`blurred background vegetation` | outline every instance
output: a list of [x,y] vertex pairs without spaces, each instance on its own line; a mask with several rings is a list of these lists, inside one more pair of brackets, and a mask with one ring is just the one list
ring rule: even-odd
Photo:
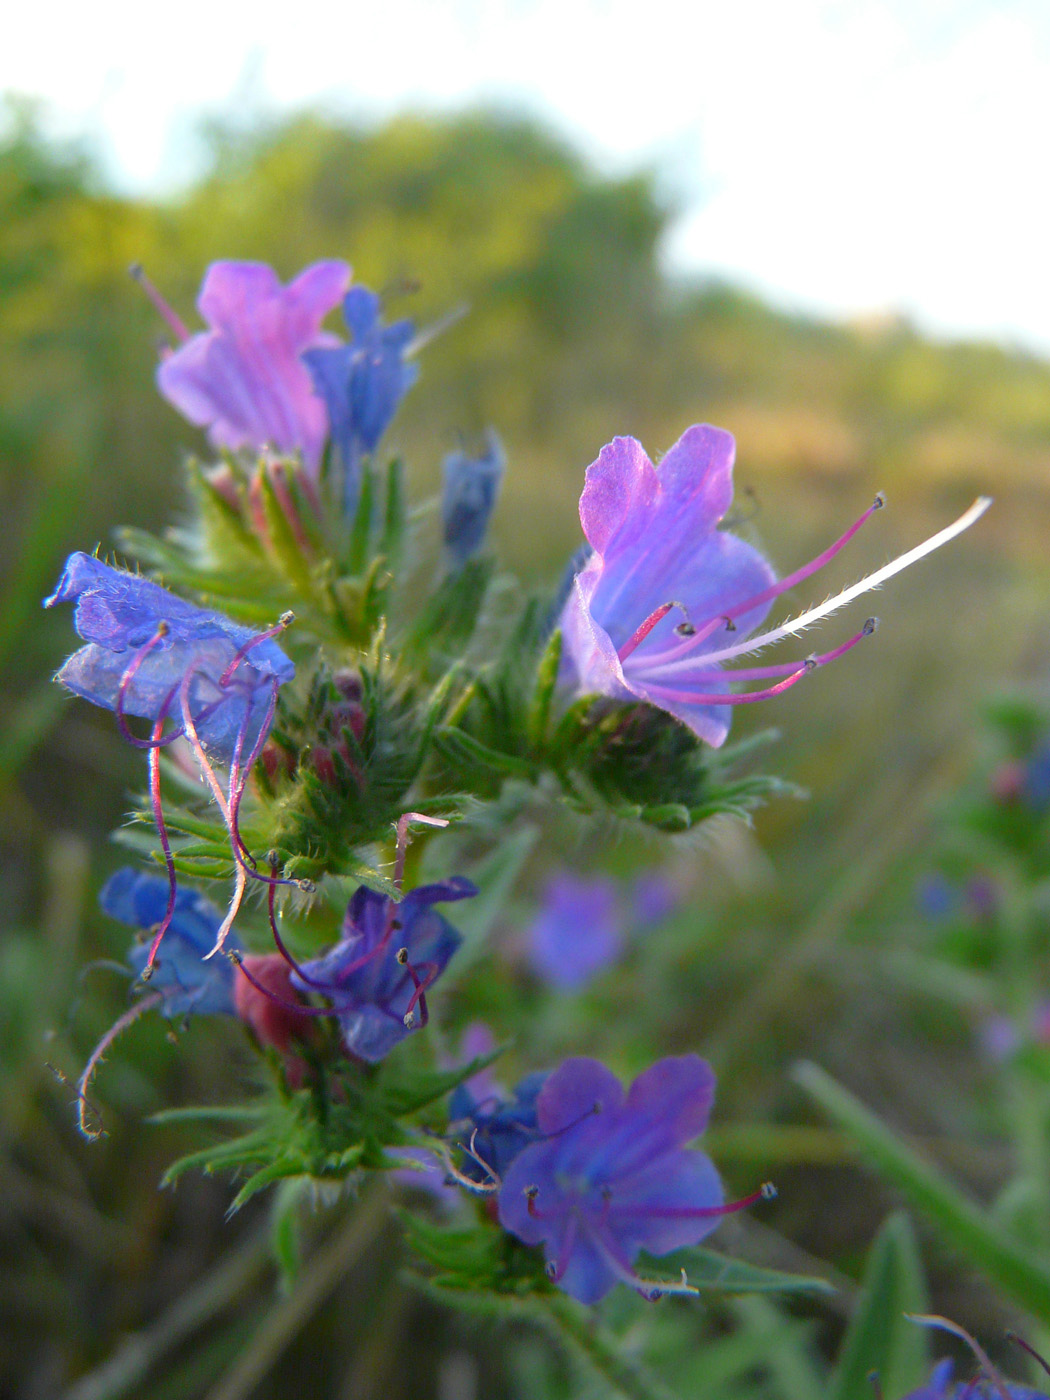
[[[160,322],[126,272],[138,261],[187,320],[205,264],[218,257],[265,259],[286,279],[316,257],[345,257],[397,314],[426,325],[465,303],[468,313],[423,352],[423,373],[391,431],[419,497],[437,492],[443,455],[491,423],[503,437],[510,467],[493,529],[502,561],[523,581],[554,579],[580,538],[576,504],[585,467],[613,434],[635,434],[655,456],[695,420],[727,426],[738,438],[737,508],[743,527],[786,573],[832,540],[882,488],[890,502],[819,589],[850,580],[949,519],[981,491],[997,504],[971,536],[893,583],[875,605],[884,627],[861,651],[737,724],[740,735],[774,722],[783,734],[766,765],[813,794],[760,812],[754,834],[721,824],[672,856],[693,897],[652,952],[530,1037],[521,1058],[576,1049],[644,1059],[690,1047],[708,1054],[719,1072],[726,1176],[742,1189],[775,1174],[782,1194],[770,1224],[727,1227],[725,1243],[783,1268],[819,1267],[842,1286],[837,1299],[802,1330],[813,1356],[834,1346],[863,1254],[894,1195],[874,1188],[829,1136],[804,1138],[778,1163],[748,1125],[816,1123],[786,1071],[802,1055],[830,1068],[897,1126],[919,1137],[978,1195],[988,1196],[1009,1173],[971,1023],[925,1000],[896,969],[910,892],[927,867],[938,807],[982,760],[981,704],[1000,689],[1046,688],[1050,503],[1050,364],[986,344],[931,344],[901,320],[840,327],[784,314],[725,284],[668,280],[660,244],[673,216],[652,173],[610,181],[544,129],[495,113],[401,118],[376,131],[341,127],[311,115],[265,129],[215,128],[208,174],[179,197],[155,204],[118,199],[103,186],[88,151],[46,143],[31,108],[10,108],[0,156],[0,669],[0,925],[0,1394],[32,1400],[138,1395],[413,1397],[567,1393],[565,1375],[538,1358],[536,1338],[470,1330],[399,1287],[319,1216],[315,1235],[335,1251],[299,1312],[275,1296],[265,1255],[266,1205],[223,1223],[227,1185],[193,1178],[162,1194],[156,1182],[183,1139],[142,1119],[165,1104],[222,1098],[229,1075],[251,1075],[251,1055],[231,1052],[229,1028],[199,1025],[174,1048],[161,1025],[139,1024],[103,1071],[110,1137],[91,1147],[75,1138],[67,1078],[122,1004],[126,985],[103,971],[80,975],[89,958],[122,958],[122,937],[95,914],[94,892],[120,858],[107,842],[142,774],[107,716],[64,700],[48,678],[72,643],[68,617],[39,612],[68,549],[109,548],[120,522],[158,529],[184,508],[180,457],[203,446],[152,387]],[[982,1331],[1010,1316],[983,1282],[933,1245],[927,1252],[937,1306]],[[688,1314],[696,1337],[724,1338],[734,1326],[771,1339],[794,1320],[747,1311]],[[726,1395],[791,1395],[747,1364],[726,1370]],[[254,1346],[264,1363],[256,1378],[230,1369]]]

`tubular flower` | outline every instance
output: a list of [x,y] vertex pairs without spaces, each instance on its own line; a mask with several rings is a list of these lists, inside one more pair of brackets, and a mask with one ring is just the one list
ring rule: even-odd
[[[273,639],[292,620],[289,614],[269,632],[256,633],[215,612],[199,608],[143,578],[111,567],[80,552],[70,555],[54,592],[43,602],[46,607],[73,600],[75,629],[87,644],[68,659],[54,678],[80,696],[115,713],[126,740],[148,750],[152,810],[169,875],[168,910],[155,935],[142,974],[148,979],[161,941],[173,918],[177,898],[174,868],[161,803],[159,749],[185,735],[229,830],[236,873],[231,905],[216,933],[215,948],[221,947],[237,913],[248,876],[256,874],[239,834],[238,814],[247,779],[273,723],[279,687],[294,677],[294,666]],[[137,739],[128,729],[125,717],[131,713],[153,722],[150,739]],[[224,792],[212,766],[212,759],[229,765],[228,786]]]
[[324,955],[295,969],[290,980],[300,991],[327,996],[340,1023],[346,1050],[354,1057],[373,1062],[383,1059],[395,1045],[429,1020],[426,993],[441,974],[462,940],[460,934],[431,906],[474,896],[478,889],[468,880],[457,877],[440,883],[418,887],[397,903],[364,887],[357,889],[348,908],[340,941]]
[[206,272],[197,305],[210,330],[192,336],[148,287],[183,344],[163,359],[156,378],[161,392],[190,422],[207,429],[216,448],[268,450],[291,454],[299,451],[307,468],[316,475],[328,431],[327,414],[301,358],[305,352],[339,343],[336,338],[321,331],[322,322],[340,301],[350,281],[351,269],[345,262],[330,259],[309,266],[285,288],[267,264],[223,260],[212,264]]
[[443,462],[443,491],[441,505],[444,542],[453,567],[459,571],[481,548],[496,501],[505,467],[503,448],[498,436],[490,429],[487,434],[486,449],[480,456],[472,457],[461,451],[449,454]]
[[79,1128],[87,1138],[97,1138],[102,1132],[87,1095],[99,1064],[120,1035],[145,1012],[155,1008],[168,1018],[185,1019],[194,1014],[235,1014],[232,966],[224,960],[204,960],[222,922],[222,914],[196,891],[177,889],[165,879],[146,875],[126,866],[113,875],[100,892],[99,901],[104,913],[132,927],[152,931],[159,925],[168,935],[162,959],[155,956],[160,937],[155,935],[151,945],[141,944],[130,949],[129,962],[142,979],[152,974],[153,985],[120,1016],[94,1048],[76,1086]]
[[[156,959],[149,990],[160,994],[159,1010],[167,1017],[175,1019],[194,1014],[235,1014],[234,969],[227,959],[206,959],[222,921],[222,913],[197,891],[179,887],[162,955]],[[116,872],[101,889],[98,902],[105,913],[124,924],[146,931],[154,929],[164,918],[169,896],[168,880],[126,867]],[[132,967],[141,975],[147,961],[148,946],[144,943],[133,946],[128,955]],[[237,940],[231,937],[230,946],[237,947]]]
[[[723,743],[729,731],[732,705],[768,698],[792,687],[815,667],[840,657],[876,627],[873,618],[853,637],[828,653],[782,664],[725,672],[722,665],[804,629],[966,529],[990,503],[984,497],[947,529],[826,602],[759,636],[750,635],[762,624],[774,599],[815,572],[833,557],[882,504],[881,496],[838,540],[808,564],[779,581],[763,556],[749,544],[718,528],[732,500],[733,437],[725,431],[705,425],[690,427],[656,468],[633,437],[615,438],[588,469],[579,514],[591,551],[577,574],[560,622],[564,638],[564,679],[581,694],[598,693],[618,699],[646,701],[672,714],[714,747]],[[731,682],[763,681],[760,689],[733,695]]]
[[903,1396],[900,1400],[1049,1400],[1045,1394],[1027,1386],[1003,1381],[996,1376],[992,1378],[981,1376],[974,1380],[966,1382],[953,1382],[954,1368],[953,1360],[949,1358],[941,1361],[936,1365],[927,1383]]
[[649,1297],[688,1289],[688,1284],[654,1284],[640,1278],[632,1268],[640,1250],[659,1255],[699,1242],[714,1229],[722,1215],[768,1195],[769,1187],[742,1202],[725,1205],[718,1174],[706,1154],[683,1146],[705,1130],[716,1083],[710,1066],[696,1055],[662,1059],[637,1078],[626,1095],[618,1079],[597,1061],[586,1058],[569,1059],[546,1080],[535,1103],[540,1139],[516,1154],[498,1192],[500,1223],[527,1244],[544,1243],[549,1277],[582,1303],[596,1303],[619,1280]]
[[75,602],[74,626],[86,645],[67,660],[54,679],[79,696],[122,716],[135,715],[157,722],[171,718],[180,728],[189,719],[206,751],[222,762],[231,762],[238,743],[247,751],[269,727],[270,701],[277,687],[294,677],[294,666],[271,637],[256,633],[218,613],[199,608],[138,575],[111,567],[79,551],[69,556],[54,592],[44,601],[45,608],[67,601]]
[[309,349],[301,356],[328,411],[332,441],[341,454],[344,473],[344,502],[348,513],[353,510],[358,496],[362,457],[374,453],[402,398],[418,377],[418,366],[404,359],[416,332],[411,320],[399,320],[385,327],[380,320],[381,302],[378,295],[363,287],[353,287],[344,298],[344,316],[352,337],[351,344]]

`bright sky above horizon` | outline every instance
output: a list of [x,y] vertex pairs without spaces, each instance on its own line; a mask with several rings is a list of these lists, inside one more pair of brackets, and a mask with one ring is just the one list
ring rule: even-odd
[[88,136],[118,187],[140,193],[166,192],[192,177],[203,150],[194,135],[202,114],[272,114],[308,105],[376,121],[404,108],[445,110],[483,101],[530,111],[564,133],[606,172],[653,166],[679,213],[665,251],[669,267],[729,276],[786,307],[839,317],[903,312],[932,334],[992,337],[1050,354],[1050,279],[1046,271],[1050,210],[1044,149],[1050,132],[1050,0],[605,0],[342,0],[304,0],[280,10],[228,0],[181,0],[177,7],[99,0],[92,6],[58,0],[42,10],[22,5],[7,17],[0,55],[0,90],[44,99],[55,134]]

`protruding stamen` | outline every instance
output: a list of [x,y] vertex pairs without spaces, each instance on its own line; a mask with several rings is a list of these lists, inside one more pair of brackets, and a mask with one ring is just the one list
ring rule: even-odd
[[[794,674],[802,663],[793,661],[773,665],[727,670],[714,669],[691,672],[691,676],[698,681],[720,679],[733,682],[744,682]],[[879,623],[877,618],[869,618],[860,631],[847,641],[831,651],[810,658],[819,668],[839,658],[877,630]]]
[[[125,709],[127,694],[142,664],[154,649],[170,631],[169,624],[161,619],[153,636],[136,653],[122,675],[118,687],[115,706],[115,714],[123,738],[134,747],[143,748],[165,747],[182,735],[182,728],[177,728],[167,736],[143,740],[132,734],[127,725]],[[176,688],[174,687],[163,702],[162,710],[166,715]]]
[[[404,1014],[403,1020],[406,1028],[411,1029],[416,1025],[415,1008],[418,1003],[420,1013],[419,1022],[421,1027],[428,1025],[429,1015],[425,993],[437,978],[441,969],[436,962],[420,963],[418,970],[408,961],[408,948],[403,948],[398,951],[397,960],[406,969],[415,989]],[[424,972],[422,978],[418,975],[420,971]]]
[[[736,705],[756,702],[772,698],[793,687],[820,664],[817,657],[809,657],[800,663],[795,663],[792,672],[783,680],[762,690],[742,693],[700,693],[670,688],[647,681],[645,687],[646,695],[656,700],[665,700],[675,703],[695,705]],[[732,673],[726,673],[726,680],[732,679]]]
[[106,1053],[119,1036],[147,1010],[159,1005],[164,1000],[161,993],[155,992],[142,998],[126,1010],[100,1040],[92,1052],[76,1085],[76,1096],[78,1108],[78,1127],[83,1136],[94,1141],[103,1134],[101,1126],[89,1126],[88,1115],[91,1108],[87,1096],[91,1082]]
[[[696,629],[689,617],[688,612],[683,603],[676,601],[668,601],[657,608],[644,620],[624,645],[619,649],[617,654],[621,664],[640,645],[658,623],[673,609],[678,609],[683,613],[684,622],[675,629],[680,635],[696,636]],[[679,630],[687,626],[690,630],[685,634]]]
[[862,594],[878,587],[892,577],[961,534],[979,519],[992,503],[991,497],[981,496],[958,519],[920,544],[824,602],[770,631],[748,639],[732,647],[709,653],[704,658],[705,664],[716,664],[757,651],[785,637],[797,635]]
[[1050,1375],[1050,1365],[1039,1352],[1034,1349],[1027,1341],[1012,1331],[1007,1331],[1005,1335],[1007,1339],[1020,1347],[1026,1352]]
[[946,1331],[963,1341],[972,1350],[987,1378],[996,1388],[1002,1400],[1012,1400],[1009,1389],[999,1372],[978,1342],[960,1325],[942,1316],[904,1313],[905,1318],[921,1325]]
[[226,688],[234,672],[246,656],[258,645],[279,635],[295,621],[295,614],[291,611],[285,611],[274,626],[252,637],[238,649],[218,679],[219,688]]
[[408,843],[410,838],[409,825],[414,822],[436,828],[443,828],[449,825],[448,819],[435,818],[415,812],[406,812],[398,820],[396,828],[396,843],[395,868],[393,882],[400,891],[402,887]]
[[[175,908],[177,889],[175,868],[163,813],[160,780],[160,747],[155,742],[148,752],[149,789],[154,820],[164,859],[169,885],[169,894],[165,914],[153,937],[146,962],[140,975],[144,983],[151,977],[157,952],[171,922]],[[154,724],[152,738],[156,741],[162,732],[166,718],[167,701]]]
[[[645,1215],[662,1219],[697,1219],[717,1217],[743,1210],[761,1201],[774,1199],[777,1193],[774,1185],[767,1181],[757,1190],[743,1198],[714,1207],[646,1207]],[[614,1200],[610,1207],[611,1213],[616,1214],[619,1210]],[[632,1204],[622,1208],[630,1212],[636,1209]]]
[[[242,955],[236,949],[225,950],[225,955],[256,990],[281,1007],[297,1014],[316,1017],[332,1016],[337,1014],[333,1009],[313,1007],[300,1002],[292,1002],[262,984],[244,964]],[[211,957],[216,949],[206,956]]]
[[178,340],[184,343],[190,339],[190,333],[181,319],[166,300],[162,296],[146,274],[141,264],[135,263],[129,269],[130,275],[142,288],[159,313],[171,329]]
[[[490,1182],[477,1182],[460,1171],[453,1160],[448,1145],[440,1141],[433,1144],[432,1149],[441,1160],[451,1178],[472,1193],[486,1196],[494,1194],[500,1189],[502,1182],[489,1165],[470,1148],[462,1148],[492,1177]],[[476,1134],[476,1129],[470,1141],[472,1142]]]
[[[287,949],[278,930],[275,911],[275,901],[277,881],[271,879],[267,899],[268,917],[274,941],[280,955],[289,967],[306,983],[320,992],[327,993],[332,984],[319,981],[308,975]],[[276,865],[275,861],[270,861],[271,874]]]
[[[768,603],[821,569],[843,549],[873,514],[884,506],[885,498],[881,492],[876,495],[874,502],[848,530],[831,545],[807,564],[755,594],[732,606],[722,618],[730,632],[736,630],[734,619],[742,616]],[[685,642],[664,652],[646,657],[647,667],[670,667],[673,663],[691,655],[713,630],[719,619],[715,619],[712,623],[707,623]]]

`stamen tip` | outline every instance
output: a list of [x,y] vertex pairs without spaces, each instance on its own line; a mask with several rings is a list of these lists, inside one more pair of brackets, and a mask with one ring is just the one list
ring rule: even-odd
[[128,275],[134,280],[138,282],[142,281],[145,275],[145,271],[142,263],[136,261],[129,265],[128,270]]
[[878,617],[870,617],[865,622],[862,629],[863,635],[871,635],[876,631],[880,625],[880,621]]
[[886,504],[886,494],[881,490],[876,493],[873,503],[872,510],[878,510],[883,508]]
[[282,628],[288,628],[295,620],[295,614],[292,610],[287,610],[279,616],[278,625]]
[[777,1198],[778,1192],[777,1188],[773,1182],[768,1181],[761,1184],[760,1191],[762,1199],[767,1201],[772,1200]]
[[399,964],[403,966],[407,964],[409,955],[407,947],[402,947],[396,951],[396,959]]

